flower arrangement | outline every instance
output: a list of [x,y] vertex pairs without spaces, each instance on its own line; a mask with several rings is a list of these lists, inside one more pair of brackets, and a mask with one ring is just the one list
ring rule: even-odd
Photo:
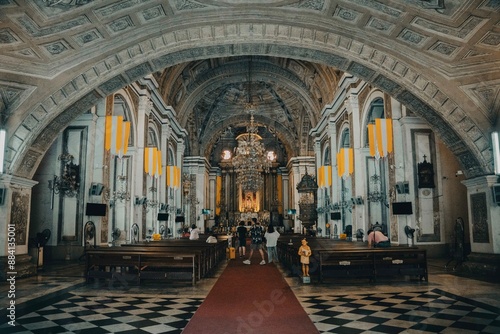
[[161,240],[161,235],[158,233],[154,233],[152,236],[152,240],[157,241]]

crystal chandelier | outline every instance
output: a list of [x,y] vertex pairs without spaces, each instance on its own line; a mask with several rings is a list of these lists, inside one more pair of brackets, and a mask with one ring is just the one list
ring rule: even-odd
[[238,145],[235,150],[235,155],[232,161],[233,168],[237,174],[236,183],[242,187],[243,191],[257,192],[263,185],[263,177],[262,173],[268,173],[272,165],[272,162],[269,158],[264,145],[261,141],[262,138],[257,133],[258,128],[254,123],[254,117],[252,112],[251,114],[250,123],[247,127],[247,132],[237,137]]

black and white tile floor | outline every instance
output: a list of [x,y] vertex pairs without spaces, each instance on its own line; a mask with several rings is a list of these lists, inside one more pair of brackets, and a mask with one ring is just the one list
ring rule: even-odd
[[324,295],[300,297],[299,300],[321,333],[438,333],[500,333],[500,310],[496,307],[451,294],[439,289],[434,289],[430,291],[412,292],[356,294],[338,296]]
[[[500,333],[500,284],[482,282],[477,280],[460,278],[446,273],[435,273],[430,269],[429,283],[384,283],[370,284],[362,281],[331,284],[302,284],[297,277],[286,277],[287,281],[320,333]],[[196,286],[178,286],[166,287],[162,285],[115,287],[107,285],[84,284],[81,275],[53,275],[46,273],[35,278],[21,279],[16,282],[16,326],[11,326],[4,321],[0,321],[0,333],[39,333],[43,334],[58,333],[181,333],[217,279],[218,275],[203,280]],[[3,283],[0,287],[0,312],[2,320],[6,320],[5,308],[8,302],[6,287]]]
[[86,296],[70,293],[66,293],[59,296],[59,301],[46,305],[41,305],[35,310],[16,319],[18,326],[0,326],[0,333],[77,333],[81,334],[118,333],[124,334],[129,333],[180,333],[201,303],[204,298],[190,298],[174,297],[134,296],[110,297],[104,295]]

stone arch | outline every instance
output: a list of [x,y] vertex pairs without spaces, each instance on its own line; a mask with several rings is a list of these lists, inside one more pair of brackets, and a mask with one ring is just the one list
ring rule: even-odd
[[[294,58],[331,66],[361,78],[384,91],[405,105],[421,118],[427,121],[459,160],[465,173],[469,177],[491,173],[492,158],[489,149],[489,139],[482,133],[481,129],[447,93],[445,85],[440,86],[424,76],[418,64],[410,63],[402,53],[399,58],[348,37],[323,29],[319,25],[315,28],[296,27],[290,24],[282,24],[279,29],[271,29],[262,23],[234,23],[236,34],[226,29],[213,29],[200,23],[197,27],[182,28],[141,40],[129,49],[119,50],[107,58],[88,62],[92,64],[74,77],[62,84],[58,90],[34,105],[9,137],[6,159],[9,172],[18,176],[31,178],[46,150],[64,128],[80,114],[94,105],[97,100],[104,97],[150,73],[183,62],[208,58],[241,55],[264,55]],[[301,29],[303,38],[297,39],[288,33],[294,29]],[[209,39],[199,32],[211,30],[212,34]],[[179,40],[179,36],[184,36],[184,40]],[[446,119],[453,120],[449,124]]]

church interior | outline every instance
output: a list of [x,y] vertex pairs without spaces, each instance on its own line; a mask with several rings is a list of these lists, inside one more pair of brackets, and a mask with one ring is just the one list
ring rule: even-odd
[[[80,333],[99,327],[102,332],[181,332],[193,314],[234,259],[223,250],[216,250],[212,262],[199,262],[193,285],[131,285],[126,290],[102,284],[88,284],[84,267],[95,249],[125,257],[137,245],[171,241],[180,248],[191,228],[197,227],[203,239],[211,234],[234,248],[238,223],[256,221],[265,227],[272,225],[281,235],[279,270],[319,333],[435,332],[494,333],[500,329],[500,65],[500,2],[493,0],[307,0],[101,0],[0,0],[0,217],[0,273],[1,309],[8,315],[10,280],[15,277],[18,326],[0,325],[2,331],[34,333],[50,329]],[[311,282],[303,281],[294,266],[293,248],[305,237],[315,252],[329,247],[366,247],[368,232],[375,229],[386,235],[393,249],[406,248],[426,251],[425,282],[412,280],[371,282],[361,279],[320,282],[314,272]],[[53,303],[81,307],[107,297],[109,305],[145,303],[156,294],[187,310],[179,319],[159,320],[147,330],[139,320],[133,329],[120,320],[119,331],[77,315],[52,326],[54,318],[44,316]],[[362,323],[349,303],[365,303],[377,297],[397,301]],[[389,313],[401,314],[404,302],[430,300],[428,310],[394,321]],[[378,315],[387,325],[370,326]]]

